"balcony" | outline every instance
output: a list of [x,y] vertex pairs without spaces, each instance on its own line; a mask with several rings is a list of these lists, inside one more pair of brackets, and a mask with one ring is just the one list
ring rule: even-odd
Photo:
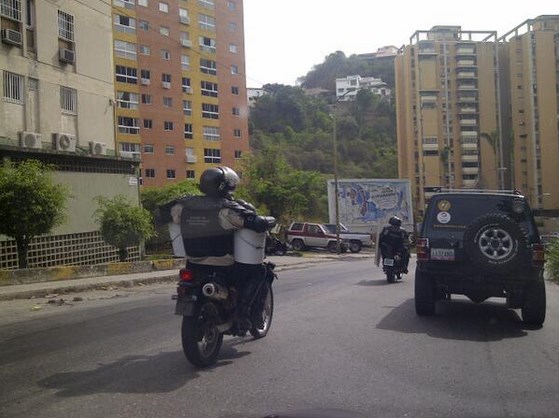
[[479,174],[479,167],[462,167],[462,173],[465,174]]
[[467,84],[463,83],[458,85],[458,89],[459,91],[470,90],[477,90],[477,85],[473,84]]
[[460,119],[460,122],[459,122],[461,126],[476,126],[477,124],[477,120],[475,119]]
[[472,106],[463,106],[458,108],[458,113],[461,114],[473,114],[477,113],[477,108]]
[[458,79],[466,79],[477,78],[477,76],[475,72],[473,71],[458,71],[457,76]]
[[457,62],[457,67],[475,67],[477,66],[475,61],[474,60],[464,59],[458,59]]
[[473,188],[475,185],[476,187],[477,180],[478,179],[463,179],[462,182],[463,186],[467,188]]
[[462,161],[465,162],[478,162],[479,160],[478,155],[462,155],[461,158]]

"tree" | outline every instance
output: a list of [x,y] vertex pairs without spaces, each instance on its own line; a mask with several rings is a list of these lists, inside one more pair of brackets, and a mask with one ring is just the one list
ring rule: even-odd
[[65,218],[65,204],[70,195],[68,190],[65,186],[55,183],[52,177],[53,167],[44,164],[35,160],[28,160],[15,164],[6,161],[0,168],[0,225],[0,233],[15,239],[18,253],[18,266],[22,269],[28,267],[28,251],[31,240],[38,235],[50,233],[53,228],[61,224]]
[[153,214],[157,207],[175,199],[188,195],[198,195],[202,194],[199,189],[199,184],[189,180],[185,180],[177,183],[173,183],[161,188],[153,187],[146,188],[141,190],[141,202],[143,207]]
[[154,229],[152,217],[149,211],[142,207],[138,206],[134,206],[128,198],[122,195],[118,195],[111,199],[103,197],[96,197],[99,207],[95,212],[96,221],[100,224],[100,231],[105,242],[118,248],[120,261],[125,261],[128,255],[127,248],[134,245],[138,245],[143,241],[150,238],[154,235]]

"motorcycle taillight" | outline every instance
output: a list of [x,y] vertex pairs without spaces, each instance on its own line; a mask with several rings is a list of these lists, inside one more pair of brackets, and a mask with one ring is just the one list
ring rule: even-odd
[[417,260],[420,261],[428,261],[429,259],[429,239],[425,238],[419,238],[416,242],[416,250]]
[[180,270],[179,275],[180,280],[184,282],[189,282],[193,280],[194,278],[194,274],[191,270],[184,268]]

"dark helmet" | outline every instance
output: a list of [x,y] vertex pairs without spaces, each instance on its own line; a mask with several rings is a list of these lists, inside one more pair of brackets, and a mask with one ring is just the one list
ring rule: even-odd
[[400,227],[402,223],[401,219],[395,216],[392,216],[389,220],[389,224],[396,227]]
[[227,195],[235,190],[240,180],[236,172],[230,168],[225,166],[220,166],[207,169],[202,173],[200,180],[200,190],[209,197],[226,197]]

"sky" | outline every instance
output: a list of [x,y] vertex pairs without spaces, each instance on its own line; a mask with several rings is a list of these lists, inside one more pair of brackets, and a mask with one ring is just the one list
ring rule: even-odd
[[273,83],[296,85],[297,78],[306,75],[314,66],[323,62],[326,56],[339,50],[347,55],[375,52],[381,47],[391,45],[399,47],[409,44],[410,38],[416,30],[428,30],[437,25],[461,26],[464,31],[497,31],[497,36],[502,36],[527,20],[542,15],[559,15],[559,7],[552,8],[556,0],[528,0],[523,2],[496,0],[437,1],[433,0],[397,1],[352,0],[244,0],[245,48],[247,87],[260,87],[264,84]]

